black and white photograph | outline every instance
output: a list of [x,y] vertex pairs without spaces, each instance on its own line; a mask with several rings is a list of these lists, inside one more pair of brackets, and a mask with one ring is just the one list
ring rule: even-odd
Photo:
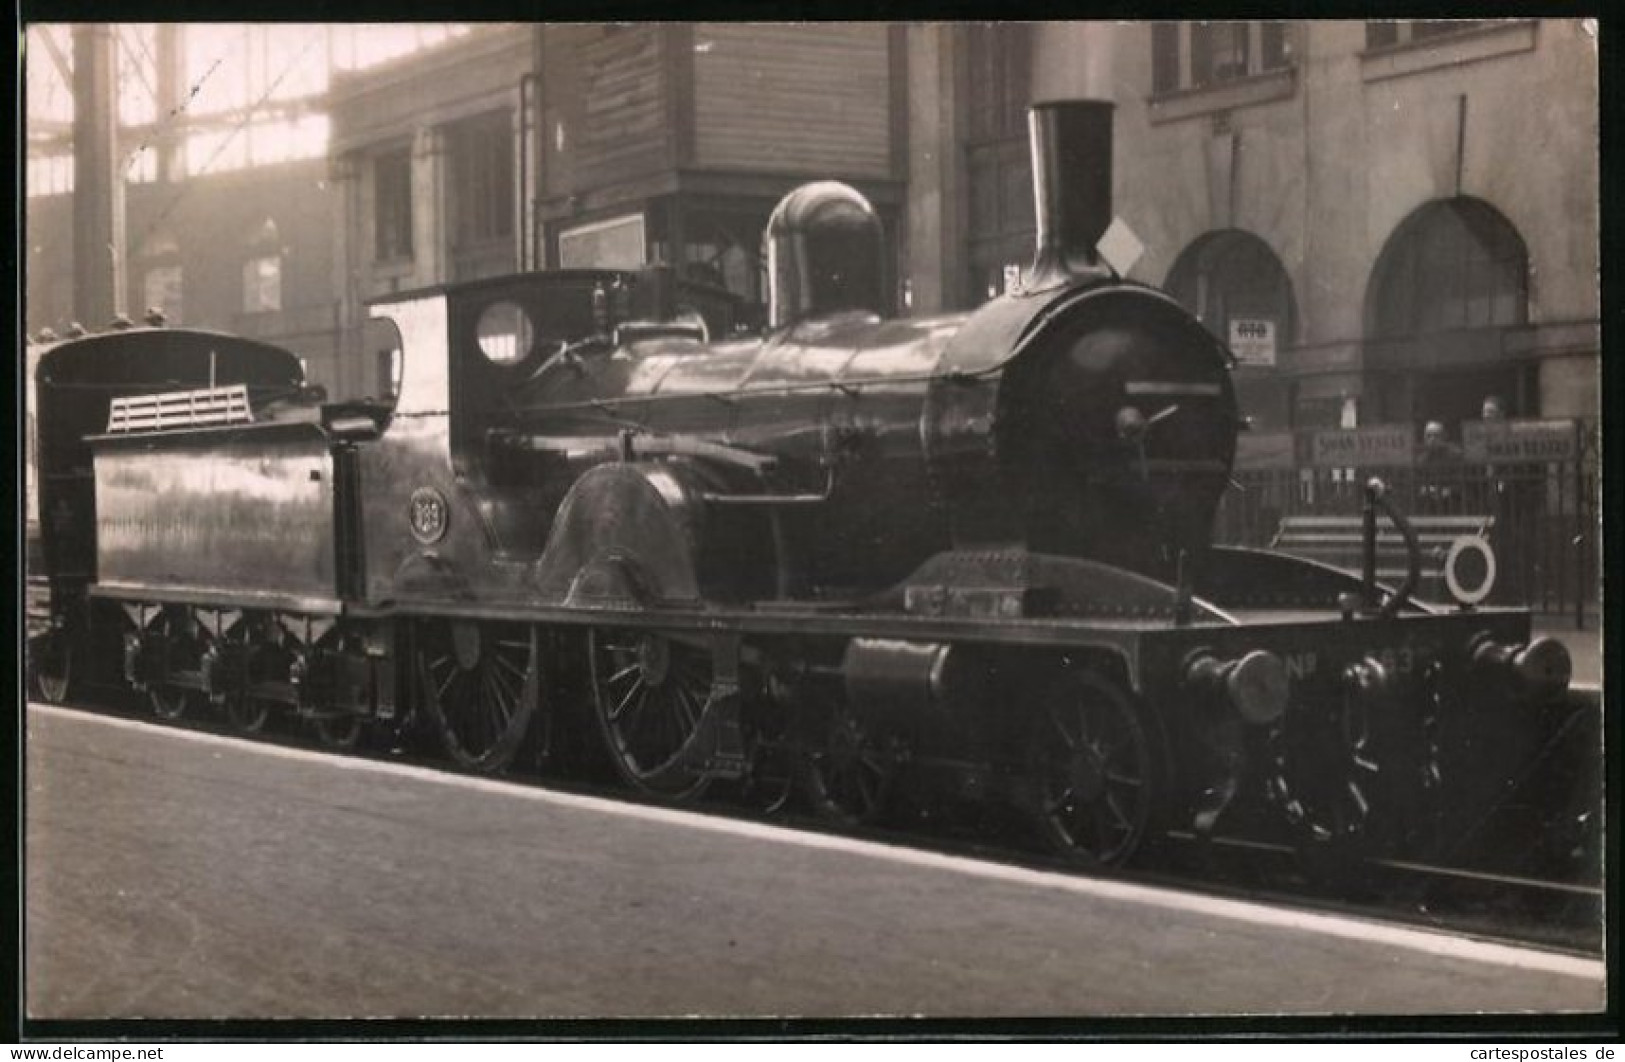
[[335,1036],[470,1028],[591,1038],[618,1030],[1047,1035],[1170,1019],[1527,1022],[1583,1031],[1608,1012],[1605,801],[1599,27],[1595,18],[1034,21],[72,22],[19,18],[19,466],[21,1036],[223,1035],[313,1022]]

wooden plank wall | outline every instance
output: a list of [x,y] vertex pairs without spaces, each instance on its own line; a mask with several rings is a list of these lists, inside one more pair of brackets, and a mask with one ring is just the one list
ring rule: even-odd
[[892,177],[890,69],[887,26],[876,23],[785,25],[700,23],[694,27],[695,146],[693,163],[696,168],[868,177]]
[[[672,156],[671,131],[666,120],[665,78],[660,41],[661,27],[653,25],[616,26],[580,25],[550,28],[544,65],[547,154],[546,184],[549,194],[564,194],[611,185],[631,177],[655,173],[667,167]],[[564,151],[557,150],[558,123],[563,124]]]

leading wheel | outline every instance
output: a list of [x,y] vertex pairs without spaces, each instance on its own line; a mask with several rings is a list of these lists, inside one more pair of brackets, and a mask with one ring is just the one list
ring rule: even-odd
[[[512,764],[541,701],[538,635],[533,625],[509,623],[480,623],[457,620],[428,622],[420,629],[417,658],[420,693],[429,715],[436,724],[448,754],[459,766],[483,772],[499,772]],[[348,737],[335,719],[331,734]]]
[[593,630],[588,643],[596,713],[611,761],[620,777],[635,788],[672,801],[697,797],[709,781],[704,775],[683,770],[678,762],[693,739],[712,689],[712,663],[708,649],[683,643],[655,631]]
[[1127,861],[1146,839],[1159,798],[1158,743],[1137,706],[1111,682],[1089,673],[1070,673],[1053,683],[1039,704],[1029,737],[1028,765],[1036,790],[1035,824],[1044,842],[1057,854],[1086,866],[1116,866]]
[[877,821],[887,808],[897,768],[897,759],[847,707],[841,706],[832,711],[819,738],[814,740],[804,759],[802,777],[807,798],[812,808],[820,817],[843,826],[863,826]]

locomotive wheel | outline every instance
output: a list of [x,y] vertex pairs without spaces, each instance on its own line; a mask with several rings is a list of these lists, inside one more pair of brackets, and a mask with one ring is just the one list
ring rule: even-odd
[[692,739],[711,692],[713,667],[708,649],[680,643],[656,632],[610,629],[590,632],[589,652],[596,713],[609,755],[618,774],[632,787],[668,800],[689,800],[705,789],[710,779],[670,769]]
[[[223,706],[228,722],[237,731],[249,734],[260,733],[269,718],[274,702],[252,695],[246,690],[236,690],[226,695]],[[266,654],[280,653],[279,648],[256,640],[255,632],[243,625],[227,635],[244,650],[249,662],[249,685],[253,682],[257,665],[261,668],[265,667]]]
[[[165,608],[154,624],[154,630],[164,637],[170,671],[200,671],[202,656],[207,647],[207,636],[187,612],[173,608]],[[155,683],[148,690],[149,701],[155,716],[171,722],[195,713],[207,705],[207,697],[200,688],[175,684]]]
[[342,715],[318,715],[310,719],[311,728],[319,743],[326,748],[343,751],[353,749],[358,745],[363,731],[364,721],[360,715],[346,714]]
[[749,771],[743,783],[741,797],[746,806],[761,814],[773,815],[783,811],[794,794],[796,786],[795,754],[784,731],[782,713],[765,716],[761,714],[748,720],[752,751]]
[[229,695],[224,704],[227,719],[235,730],[248,734],[258,733],[262,730],[269,717],[271,704],[263,699],[245,694]]
[[[438,728],[449,756],[463,768],[489,773],[501,772],[513,762],[540,703],[540,655],[536,628],[527,624],[436,621],[420,627],[417,659],[420,691],[425,706]],[[344,719],[331,720],[330,735],[347,738]]]
[[822,738],[809,751],[804,761],[803,781],[807,797],[812,808],[820,817],[843,826],[860,826],[876,822],[887,808],[896,772],[896,759],[882,748],[862,722],[844,705],[832,711]]
[[1157,743],[1135,704],[1111,683],[1087,672],[1062,675],[1042,700],[1030,734],[1028,763],[1036,788],[1035,825],[1046,844],[1057,854],[1084,866],[1114,866],[1126,862],[1147,837],[1159,791]]
[[31,682],[31,693],[45,703],[58,705],[66,703],[73,676],[73,655],[71,642],[59,632],[54,632],[36,640],[28,649],[28,671]]

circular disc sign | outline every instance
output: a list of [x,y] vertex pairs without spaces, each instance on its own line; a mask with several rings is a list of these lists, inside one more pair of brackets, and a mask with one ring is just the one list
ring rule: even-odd
[[418,488],[412,495],[409,504],[409,523],[414,537],[424,544],[432,544],[443,538],[447,530],[449,519],[449,512],[446,500],[438,490],[430,487]]
[[1479,535],[1468,535],[1456,539],[1451,545],[1443,565],[1443,575],[1449,591],[1458,602],[1467,605],[1477,605],[1488,597],[1494,585],[1497,572],[1496,557],[1488,541]]

